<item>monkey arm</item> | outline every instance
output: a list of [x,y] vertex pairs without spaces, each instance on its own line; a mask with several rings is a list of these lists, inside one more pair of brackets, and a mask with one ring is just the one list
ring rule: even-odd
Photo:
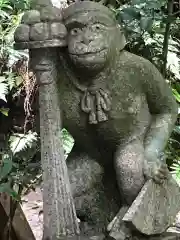
[[144,143],[145,151],[146,156],[148,161],[155,160],[153,158],[158,159],[160,154],[164,151],[166,145],[174,126],[177,117],[178,111],[177,105],[170,88],[160,73],[154,65],[148,62],[146,68],[148,72],[146,80],[144,87],[146,94],[149,110],[151,114],[151,123],[148,131],[146,135]]

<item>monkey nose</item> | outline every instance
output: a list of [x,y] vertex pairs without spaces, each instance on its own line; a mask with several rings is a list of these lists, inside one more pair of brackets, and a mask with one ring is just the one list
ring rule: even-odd
[[82,39],[82,42],[87,45],[93,40],[93,36],[89,34],[88,35],[86,34],[85,33]]

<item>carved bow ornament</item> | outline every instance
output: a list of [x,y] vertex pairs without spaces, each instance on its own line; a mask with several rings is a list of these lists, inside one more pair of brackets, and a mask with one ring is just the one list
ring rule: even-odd
[[108,111],[110,111],[111,105],[111,99],[107,90],[104,90],[100,88],[101,89],[95,90],[89,90],[87,89],[84,93],[81,99],[81,110],[86,113],[89,114],[89,123],[92,124],[96,124],[100,122],[103,122],[108,120]]

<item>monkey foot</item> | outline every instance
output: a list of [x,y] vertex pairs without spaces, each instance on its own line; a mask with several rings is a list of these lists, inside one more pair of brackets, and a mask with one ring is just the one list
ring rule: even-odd
[[[176,233],[169,233],[169,232],[161,235],[155,236],[147,236],[139,234],[137,234],[130,236],[126,236],[125,240],[180,240],[180,234]],[[120,235],[116,235],[116,238],[115,238],[111,236],[106,236],[103,234],[98,234],[100,235],[88,236],[84,235],[68,237],[60,238],[61,239],[54,237],[56,238],[50,238],[53,240],[120,240],[122,239]],[[51,240],[48,238],[43,238],[43,240]]]
[[169,233],[165,233],[159,236],[157,236],[149,237],[148,240],[180,240],[180,234],[176,233],[171,233],[167,232]]
[[[131,234],[126,232],[126,234],[121,234],[124,233],[120,231],[120,232],[112,234],[111,232],[111,236],[106,237],[102,240],[180,240],[180,233],[168,232],[162,233],[164,234],[149,236],[145,235],[140,233],[136,231],[132,231]],[[99,240],[98,238],[97,240]]]
[[132,235],[131,234],[124,231],[119,231],[117,232],[111,232],[111,234],[106,238],[104,239],[111,240],[109,239],[120,240],[131,240],[132,239]]
[[164,234],[153,236],[149,236],[141,235],[131,236],[133,237],[128,240],[180,240],[180,234],[174,233],[165,233]]

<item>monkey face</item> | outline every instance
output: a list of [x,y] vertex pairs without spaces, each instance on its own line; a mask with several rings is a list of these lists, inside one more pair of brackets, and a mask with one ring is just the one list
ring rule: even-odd
[[112,46],[114,49],[114,42],[116,38],[115,33],[117,29],[115,25],[111,22],[104,16],[99,15],[97,16],[91,12],[92,13],[82,13],[75,16],[66,24],[68,31],[68,36],[67,40],[68,44],[68,50],[69,56],[71,60],[77,68],[83,68],[91,70],[99,70],[105,66],[107,62],[110,58]]

